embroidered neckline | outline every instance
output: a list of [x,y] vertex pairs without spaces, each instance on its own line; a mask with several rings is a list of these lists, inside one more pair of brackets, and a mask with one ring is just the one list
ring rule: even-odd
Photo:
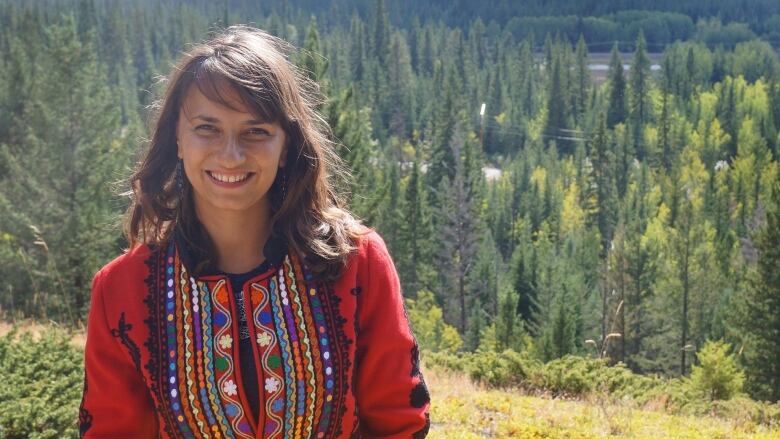
[[166,250],[161,248],[157,257],[157,298],[147,303],[159,314],[148,322],[157,322],[153,338],[159,341],[159,374],[153,381],[158,382],[158,401],[166,407],[163,411],[170,414],[171,427],[185,437],[198,437],[219,432],[225,437],[251,439],[253,431],[265,438],[283,437],[288,434],[323,438],[337,436],[343,427],[339,421],[345,410],[345,400],[349,387],[347,377],[350,372],[349,347],[353,342],[343,332],[344,320],[339,311],[339,298],[334,294],[331,283],[315,281],[294,254],[286,253],[279,264],[245,281],[245,301],[252,340],[258,342],[254,352],[261,395],[260,413],[248,416],[249,405],[244,393],[237,348],[236,303],[230,298],[227,274],[192,277],[184,260],[186,250],[171,240]]

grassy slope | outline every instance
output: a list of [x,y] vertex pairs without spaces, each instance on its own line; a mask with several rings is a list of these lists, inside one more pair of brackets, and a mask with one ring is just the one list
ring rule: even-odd
[[[423,367],[423,372],[431,394],[432,401],[431,418],[432,424],[429,439],[501,438],[544,439],[549,438],[589,439],[594,438],[689,438],[693,439],[710,438],[736,439],[741,438],[780,439],[780,428],[770,431],[749,421],[737,422],[710,417],[700,418],[670,415],[659,411],[641,410],[625,405],[612,404],[597,400],[583,401],[562,400],[523,395],[518,392],[499,390],[489,390],[476,385],[463,375],[442,370]],[[51,327],[47,325],[21,321],[20,330],[39,334]],[[84,335],[82,331],[75,331],[70,339],[75,347],[84,348]],[[12,325],[0,322],[0,336],[10,331]]]
[[432,397],[430,439],[479,438],[483,437],[536,439],[547,438],[570,438],[574,439],[599,438],[729,438],[780,438],[780,430],[770,431],[746,421],[741,423],[710,417],[697,418],[671,415],[658,411],[636,409],[625,405],[606,403],[597,400],[585,401],[560,400],[522,395],[518,392],[484,389],[474,384],[465,376],[436,369],[422,369]]

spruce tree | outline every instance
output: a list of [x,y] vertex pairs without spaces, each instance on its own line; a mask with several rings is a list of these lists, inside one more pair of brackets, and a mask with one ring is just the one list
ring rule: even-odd
[[743,309],[737,327],[744,344],[742,349],[747,378],[747,388],[754,398],[772,401],[780,400],[780,319],[780,243],[780,179],[774,182],[772,194],[772,205],[767,208],[766,223],[754,236],[754,243],[758,252],[758,261],[747,288],[745,300],[741,302]]
[[646,53],[644,34],[640,31],[637,41],[631,68],[629,73],[630,89],[629,103],[630,105],[629,116],[631,124],[632,134],[636,153],[639,160],[644,160],[646,153],[646,149],[643,143],[643,132],[644,126],[649,120],[652,113],[650,103],[650,60]]
[[591,223],[595,224],[600,232],[601,240],[601,256],[605,257],[609,248],[617,221],[617,199],[614,170],[615,166],[615,158],[610,148],[610,140],[603,114],[598,116],[597,125],[592,144],[592,151],[590,157],[592,164],[589,184],[593,189],[594,197],[590,202]]
[[618,49],[617,43],[615,43],[612,50],[608,73],[609,89],[608,110],[606,122],[608,128],[612,128],[619,123],[623,123],[626,118],[626,82],[623,69],[623,66]]
[[583,36],[581,33],[576,46],[576,71],[574,89],[574,99],[573,101],[574,113],[581,127],[581,125],[587,109],[587,104],[591,81],[588,68],[588,50]]
[[452,180],[445,176],[438,187],[438,206],[436,226],[436,235],[440,240],[438,259],[440,263],[442,280],[439,293],[450,301],[450,309],[458,314],[457,320],[460,333],[465,335],[468,328],[468,320],[469,311],[467,307],[471,302],[467,285],[467,280],[475,264],[476,260],[482,220],[479,210],[481,199],[476,195],[480,184],[480,167],[473,159],[474,140],[467,139],[463,128],[459,125],[455,130],[450,146],[455,162],[454,176]]

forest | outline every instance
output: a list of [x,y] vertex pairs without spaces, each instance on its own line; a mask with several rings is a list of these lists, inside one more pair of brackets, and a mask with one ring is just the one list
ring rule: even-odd
[[[319,109],[328,122],[351,174],[339,181],[354,213],[384,237],[397,268],[416,336],[432,362],[457,368],[510,352],[540,364],[591,358],[649,379],[710,379],[726,389],[700,398],[714,400],[741,393],[756,401],[780,402],[780,57],[780,3],[768,0],[744,2],[720,1],[597,2],[329,1],[188,1],[0,0],[0,139],[0,278],[0,318],[12,321],[30,319],[77,327],[85,322],[93,273],[128,246],[121,233],[122,216],[128,204],[126,180],[143,150],[163,77],[186,46],[229,24],[253,24],[300,47],[289,56],[319,83],[326,100]],[[726,376],[702,378],[706,363]],[[604,73],[593,68],[597,56],[610,60]],[[474,365],[472,377],[494,376]]]

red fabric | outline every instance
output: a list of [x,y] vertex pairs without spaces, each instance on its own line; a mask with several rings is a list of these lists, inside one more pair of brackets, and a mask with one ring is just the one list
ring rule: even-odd
[[[417,346],[407,320],[397,273],[383,240],[375,231],[363,236],[340,279],[321,292],[323,307],[335,317],[327,325],[328,343],[319,346],[320,352],[330,349],[341,368],[334,372],[336,402],[330,402],[337,415],[332,426],[323,421],[329,412],[308,411],[309,406],[319,409],[324,402],[306,399],[303,417],[292,419],[293,431],[284,429],[275,436],[264,436],[263,426],[252,423],[255,438],[305,436],[328,431],[327,437],[399,438],[426,437],[428,426],[428,393],[419,370]],[[164,275],[154,261],[170,260],[163,254],[140,245],[106,265],[94,277],[85,353],[85,384],[80,415],[81,436],[89,438],[224,437],[227,423],[211,422],[198,426],[197,419],[207,419],[209,414],[187,412],[199,404],[198,396],[207,401],[215,395],[198,395],[189,400],[182,392],[180,411],[173,407],[167,369],[164,330],[165,318],[157,319],[152,303],[163,303],[158,296],[166,291],[155,286],[164,284]],[[305,369],[318,377],[316,396],[324,398],[323,388],[330,376],[318,371],[325,363],[321,358],[302,368],[300,356],[290,360],[298,371]],[[313,283],[298,283],[298,293],[314,296]],[[185,374],[197,383],[201,373],[199,369]],[[219,287],[218,278],[207,279],[209,290]],[[219,342],[213,335],[203,342],[214,348]],[[309,344],[317,344],[313,325]],[[189,433],[181,433],[182,424],[190,425]],[[237,333],[237,319],[232,318],[233,334]],[[187,346],[179,346],[179,353],[186,353]],[[232,364],[239,362],[236,348]],[[261,406],[266,392],[260,389]],[[180,334],[176,345],[184,344]],[[209,392],[218,393],[213,386]]]

